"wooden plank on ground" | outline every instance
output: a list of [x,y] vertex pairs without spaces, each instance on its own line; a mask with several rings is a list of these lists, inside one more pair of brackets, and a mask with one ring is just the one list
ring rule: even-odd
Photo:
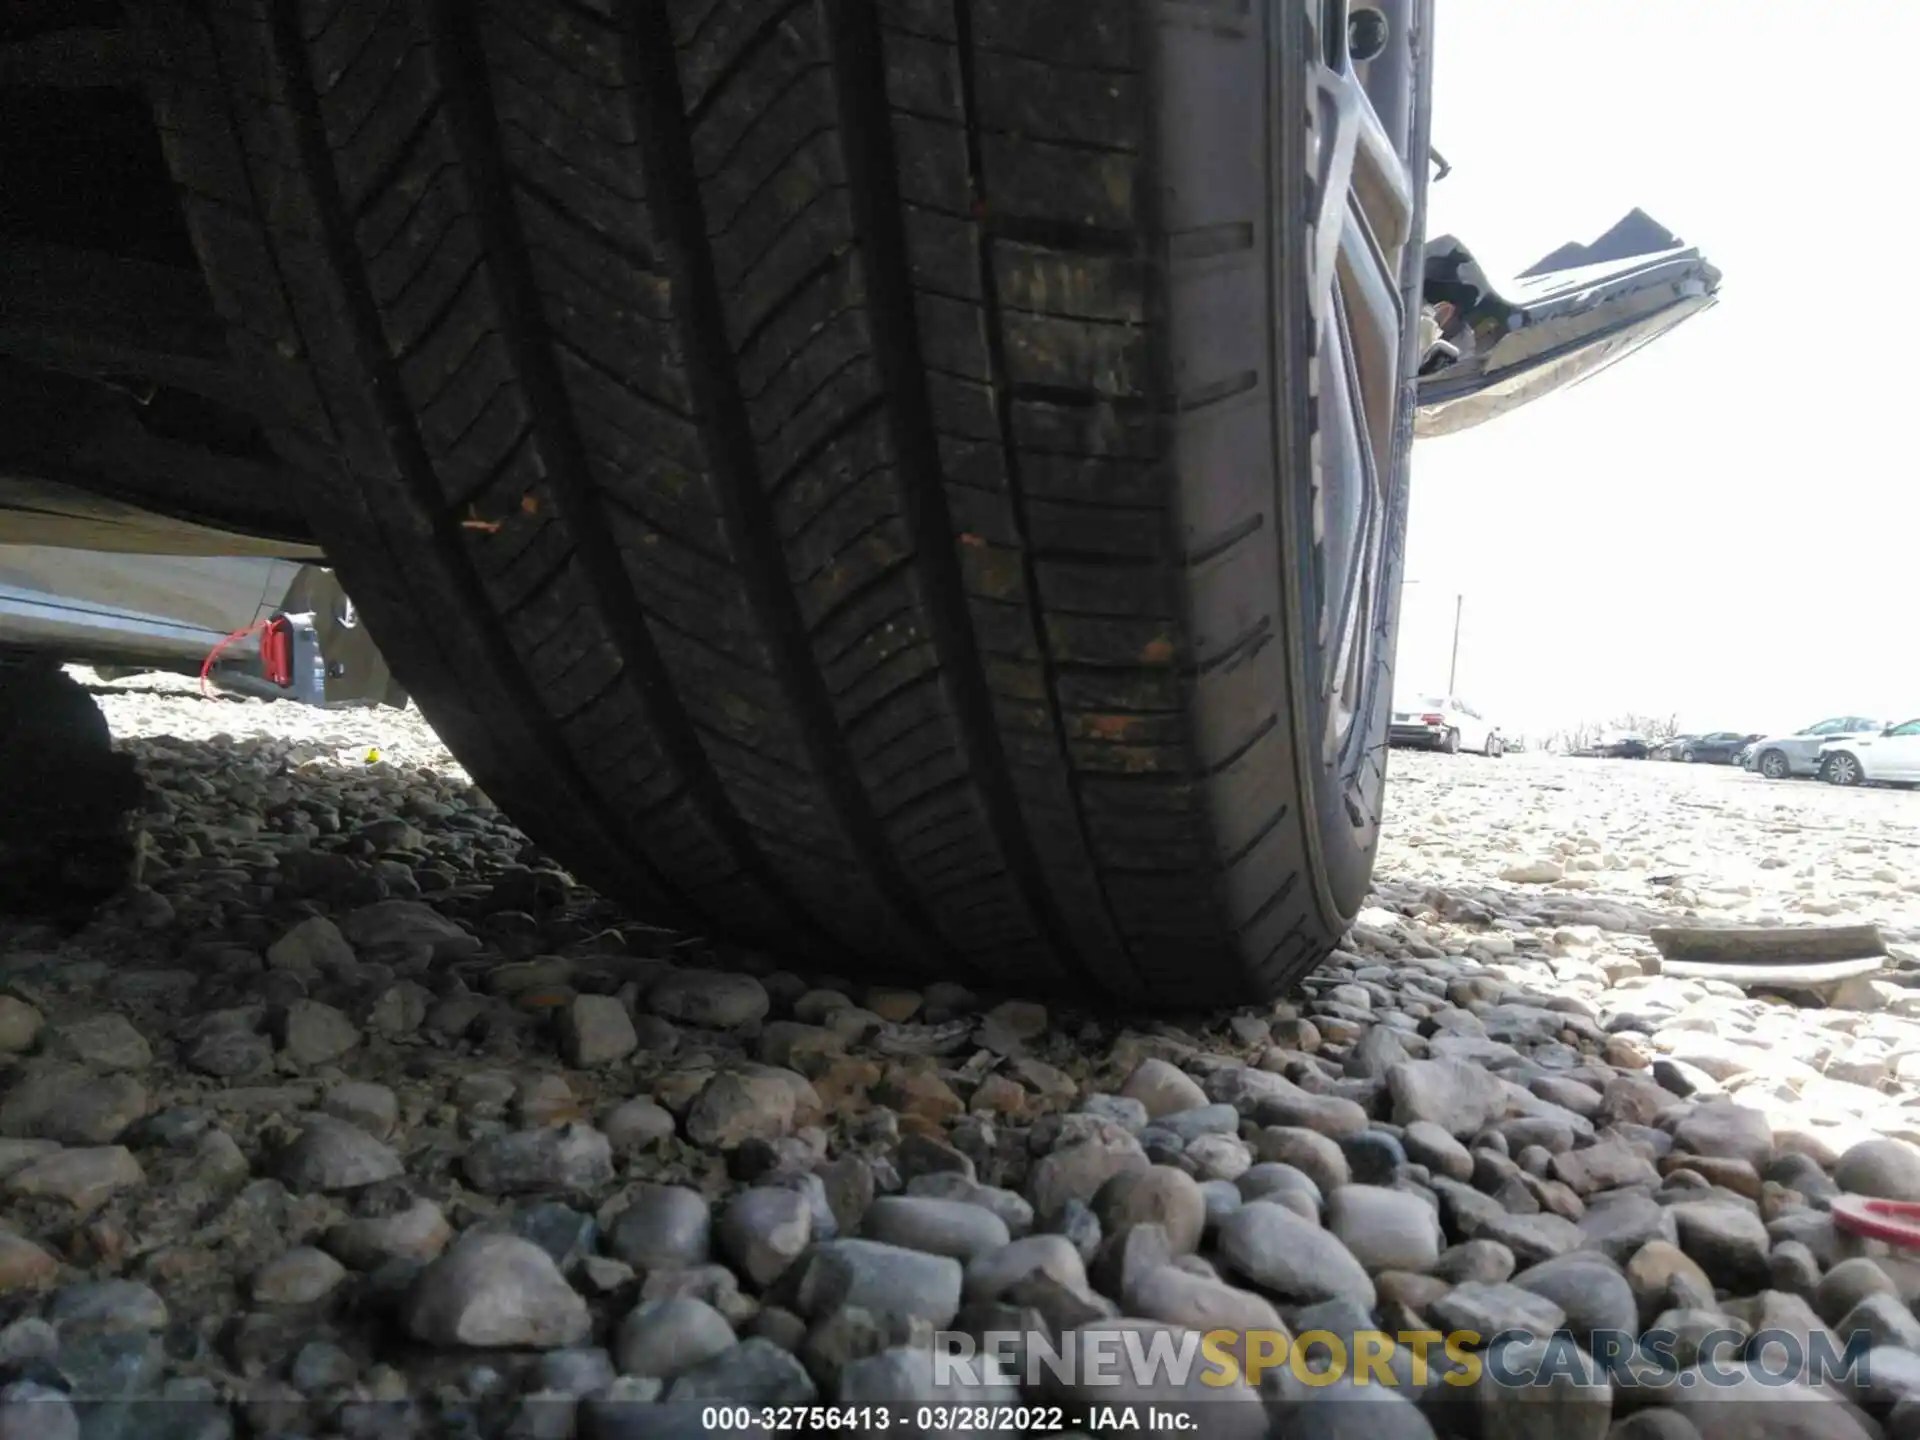
[[[1875,924],[1808,927],[1656,927],[1649,936],[1665,960],[1726,965],[1804,965],[1814,962],[1883,957],[1887,954],[1884,940]],[[1675,974],[1671,965],[1662,968]]]

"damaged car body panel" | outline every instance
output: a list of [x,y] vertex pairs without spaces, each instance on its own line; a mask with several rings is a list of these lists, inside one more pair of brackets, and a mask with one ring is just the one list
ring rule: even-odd
[[1464,243],[1449,235],[1428,242],[1416,436],[1431,437],[1461,432],[1600,372],[1716,302],[1721,275],[1699,252],[1636,209],[1590,244],[1565,244],[1510,281],[1497,286]]

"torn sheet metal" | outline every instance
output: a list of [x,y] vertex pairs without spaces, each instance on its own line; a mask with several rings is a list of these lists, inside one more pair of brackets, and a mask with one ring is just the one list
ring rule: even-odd
[[1512,280],[1496,284],[1465,244],[1451,235],[1430,240],[1426,250],[1425,307],[1440,335],[1426,350],[1420,379],[1416,434],[1428,438],[1462,431],[1593,376],[1716,302],[1721,276],[1697,250],[1636,209],[1591,244],[1565,244]]

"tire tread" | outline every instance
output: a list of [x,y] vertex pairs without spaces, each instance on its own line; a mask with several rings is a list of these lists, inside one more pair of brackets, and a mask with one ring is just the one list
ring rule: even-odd
[[[1168,196],[1160,171],[1185,146],[1180,85],[1201,58],[1232,75],[1199,127],[1266,126],[1268,12],[1221,12],[1205,25],[1172,0],[1081,7],[984,0],[237,0],[200,16],[181,0],[160,0],[162,137],[238,360],[261,367],[285,452],[322,458],[314,516],[399,671],[475,773],[533,833],[611,893],[675,919],[842,963],[1146,1000],[1220,1001],[1279,988],[1337,938],[1311,872],[1282,562],[1284,497],[1260,491],[1282,375],[1258,345],[1198,336],[1179,307],[1210,282],[1248,315],[1273,311],[1267,232],[1295,209],[1261,177],[1223,210],[1212,192]],[[1252,446],[1264,456],[1251,479],[1223,471]]]

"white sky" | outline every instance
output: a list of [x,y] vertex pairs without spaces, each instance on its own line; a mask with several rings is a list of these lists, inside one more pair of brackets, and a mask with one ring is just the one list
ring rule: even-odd
[[1440,0],[1434,142],[1456,168],[1431,194],[1430,234],[1458,233],[1497,276],[1521,269],[1566,239],[1590,240],[1636,204],[1708,256],[1724,273],[1720,304],[1590,381],[1464,434],[1419,443],[1415,458],[1403,630],[1398,669],[1404,693],[1445,685],[1455,593],[1465,593],[1457,688],[1511,730],[1531,732],[1626,711],[1678,715],[1685,729],[1795,728],[1831,714],[1920,716],[1913,563],[1920,546],[1920,494],[1910,436],[1920,405],[1914,382],[1912,142],[1920,4],[1882,0],[1837,8],[1804,0]]

